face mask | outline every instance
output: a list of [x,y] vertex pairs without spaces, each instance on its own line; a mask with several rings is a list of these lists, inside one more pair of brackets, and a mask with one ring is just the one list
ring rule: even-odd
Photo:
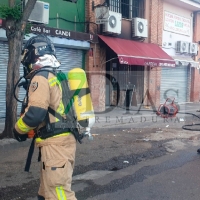
[[44,56],[40,56],[36,62],[35,63],[36,65],[40,65],[39,64],[43,66],[49,66],[54,68],[58,68],[60,66],[60,62],[56,59],[54,55],[50,55],[46,54]]

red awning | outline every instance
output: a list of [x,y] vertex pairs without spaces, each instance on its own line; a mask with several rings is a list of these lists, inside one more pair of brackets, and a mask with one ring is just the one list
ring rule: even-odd
[[99,38],[102,40],[117,54],[120,64],[137,65],[143,65],[156,67],[160,66],[167,67],[175,67],[175,61],[165,52],[161,49],[158,45],[150,43],[146,43],[123,39],[110,37],[99,35]]

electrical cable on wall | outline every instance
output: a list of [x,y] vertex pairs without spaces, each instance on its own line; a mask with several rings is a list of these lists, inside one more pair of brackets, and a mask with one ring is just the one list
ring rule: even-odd
[[78,19],[80,22],[79,11],[76,3],[76,7],[78,16]]
[[94,55],[93,60],[93,67],[96,67],[96,44],[95,42],[94,50],[94,54],[93,57]]
[[98,24],[97,24],[94,22],[76,22],[62,18],[63,17],[57,17],[59,18],[55,17],[53,18],[49,18],[49,20],[55,20],[60,19],[67,22],[72,23],[79,23],[88,24],[92,24],[96,25],[97,31],[98,33]]

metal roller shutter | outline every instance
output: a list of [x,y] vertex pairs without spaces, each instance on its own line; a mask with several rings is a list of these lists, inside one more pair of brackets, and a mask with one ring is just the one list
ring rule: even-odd
[[5,113],[6,99],[6,79],[7,71],[8,55],[8,44],[5,42],[0,42],[0,117],[5,117]]
[[190,68],[186,66],[177,66],[174,68],[162,68],[161,77],[160,98],[160,102],[163,103],[165,102],[166,98],[170,97],[174,97],[176,102],[181,103],[186,102],[189,100],[190,76]]
[[[0,77],[0,117],[5,117],[6,99],[6,89],[7,73],[8,55],[8,43],[6,42],[0,42]],[[25,95],[25,90],[21,88],[19,92],[19,99],[22,100]],[[18,103],[17,113],[20,114],[21,108],[21,103]],[[23,74],[23,67],[24,66],[20,65],[20,76],[24,75]],[[13,97],[14,99],[14,96]]]
[[82,68],[82,64],[83,52],[82,50],[72,49],[63,48],[59,47],[55,47],[56,49],[56,54],[57,58],[61,63],[60,69],[64,72],[68,72],[70,70],[74,68]]
[[[83,52],[82,50],[71,49],[56,47],[56,50],[57,58],[61,63],[60,69],[66,72],[72,69],[77,67],[82,68],[82,64]],[[8,46],[7,42],[0,42],[0,90],[0,117],[5,117],[6,99],[6,76],[7,72],[8,54]],[[26,92],[22,87],[19,92],[19,100],[23,100],[23,98]],[[21,103],[18,103],[17,113],[20,114],[21,108]],[[23,76],[23,67],[24,66],[20,65],[20,76]]]

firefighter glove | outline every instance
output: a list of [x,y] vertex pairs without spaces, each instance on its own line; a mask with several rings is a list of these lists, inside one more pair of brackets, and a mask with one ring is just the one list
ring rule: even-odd
[[17,141],[21,142],[26,141],[26,140],[28,136],[28,134],[19,134],[14,128],[13,130],[14,136]]

